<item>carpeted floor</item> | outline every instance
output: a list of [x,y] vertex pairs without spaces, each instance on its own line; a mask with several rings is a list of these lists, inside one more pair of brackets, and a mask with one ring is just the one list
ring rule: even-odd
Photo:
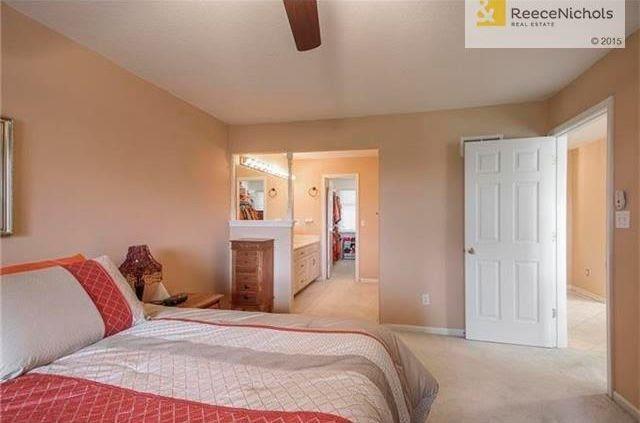
[[355,262],[351,260],[341,260],[334,265],[332,277],[328,280],[318,280],[309,285],[294,298],[293,313],[358,319],[378,322],[378,283],[354,282]]
[[[582,423],[633,423],[634,419],[606,396],[606,313],[604,304],[569,293],[568,302],[569,328],[569,349],[549,349],[470,341],[459,338],[403,332],[397,332],[439,381],[440,391],[428,423],[452,422],[495,423],[563,422]],[[294,312],[314,315],[347,317],[378,321],[378,293],[377,284],[354,282],[352,263],[342,262],[337,265],[333,280],[315,282],[297,296],[294,305]]]

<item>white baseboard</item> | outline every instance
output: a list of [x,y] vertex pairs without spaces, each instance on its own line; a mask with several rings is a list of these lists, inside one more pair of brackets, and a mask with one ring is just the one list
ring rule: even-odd
[[419,326],[415,325],[393,324],[383,324],[392,329],[396,329],[396,330],[430,334],[447,336],[458,337],[464,337],[466,332],[462,329],[449,328],[433,327]]
[[599,302],[604,303],[606,302],[606,298],[593,293],[589,291],[579,287],[577,287],[573,285],[568,285],[568,290],[571,291],[576,294]]
[[365,283],[378,283],[379,281],[379,279],[377,278],[360,278],[359,281]]
[[636,419],[640,422],[640,410],[632,404],[626,399],[615,391],[613,393],[613,400]]

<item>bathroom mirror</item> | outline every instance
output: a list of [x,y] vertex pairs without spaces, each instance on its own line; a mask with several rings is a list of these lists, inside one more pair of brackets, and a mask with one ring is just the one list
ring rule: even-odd
[[266,203],[265,199],[266,177],[237,177],[237,200],[238,220],[265,220],[266,212],[265,214]]
[[235,219],[240,220],[283,220],[287,217],[288,197],[288,186],[289,170],[287,154],[244,154],[234,156],[235,176]]

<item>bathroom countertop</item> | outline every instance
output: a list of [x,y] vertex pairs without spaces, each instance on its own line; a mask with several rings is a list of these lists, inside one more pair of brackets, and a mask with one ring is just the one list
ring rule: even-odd
[[305,247],[312,244],[320,242],[320,237],[317,235],[294,235],[293,242],[293,248],[294,250],[300,248]]

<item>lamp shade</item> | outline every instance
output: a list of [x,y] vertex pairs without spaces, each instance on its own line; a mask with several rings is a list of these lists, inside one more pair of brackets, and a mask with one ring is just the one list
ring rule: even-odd
[[129,246],[126,258],[119,268],[120,271],[127,280],[134,288],[139,299],[142,299],[145,285],[148,285],[162,281],[162,266],[151,254],[148,245]]

